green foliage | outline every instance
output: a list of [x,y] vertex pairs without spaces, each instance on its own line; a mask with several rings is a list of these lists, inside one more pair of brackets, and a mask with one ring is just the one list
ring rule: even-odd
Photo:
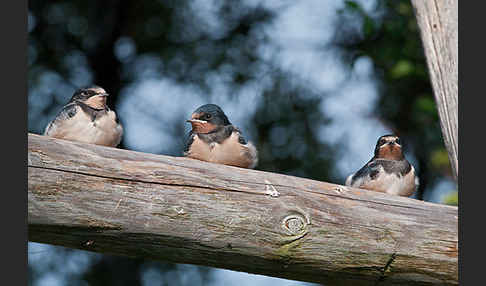
[[[308,83],[260,59],[257,54],[259,44],[269,41],[265,36],[258,37],[254,31],[266,23],[271,23],[278,10],[270,10],[257,6],[248,9],[244,1],[223,1],[217,15],[225,24],[221,30],[212,31],[206,26],[197,22],[200,11],[188,8],[190,1],[29,1],[29,71],[28,75],[29,95],[29,132],[40,133],[46,124],[66,101],[75,86],[95,83],[110,91],[109,104],[113,107],[123,99],[118,94],[143,78],[167,78],[182,85],[194,85],[205,94],[214,93],[209,79],[212,74],[225,73],[225,84],[230,86],[229,98],[237,97],[240,89],[248,82],[269,80],[268,86],[247,127],[261,153],[258,169],[327,181],[336,182],[335,165],[340,148],[320,141],[317,127],[328,124],[330,120],[319,107],[324,94],[317,94]],[[432,189],[436,181],[450,176],[450,168],[442,140],[439,122],[417,26],[409,0],[379,1],[376,9],[385,12],[383,17],[373,14],[354,1],[347,1],[339,14],[342,18],[333,43],[351,67],[357,58],[365,56],[373,60],[379,88],[379,100],[373,115],[404,139],[406,149],[415,159],[415,165],[420,177],[420,198],[424,191]],[[104,256],[91,259],[91,265],[75,277],[69,277],[70,285],[142,285],[142,273],[151,269],[158,273],[182,273],[181,267],[168,263],[155,263]],[[160,132],[167,132],[167,138],[182,138],[181,124],[169,129],[166,122],[154,112],[153,122],[163,122]],[[203,285],[207,284],[209,269],[199,267],[197,275]],[[124,41],[131,43],[132,51],[118,54],[114,52]],[[348,19],[360,19],[361,28],[353,31],[346,24]],[[43,275],[43,271],[37,272],[30,268],[31,281]],[[60,259],[65,261],[73,251],[68,249]],[[168,112],[164,107],[155,106],[155,111]],[[181,281],[171,280],[172,285],[186,285]],[[177,155],[178,145],[174,144],[173,155]],[[170,283],[160,278],[162,286]],[[160,96],[169,96],[161,90]]]
[[[373,17],[368,13],[356,1],[346,1],[346,8],[341,13],[343,17],[360,17],[362,21],[362,31],[357,31],[354,37],[348,33],[341,37],[337,37],[336,43],[346,49],[353,55],[351,62],[361,56],[368,56],[373,60],[376,72],[379,76],[381,83],[380,98],[375,111],[378,118],[397,134],[404,139],[406,149],[417,159],[416,167],[421,181],[418,198],[422,198],[424,192],[434,186],[438,179],[446,177],[452,179],[451,172],[444,146],[437,110],[429,77],[427,71],[426,61],[413,9],[409,0],[384,0],[379,2],[378,9],[383,9],[386,14],[382,17]],[[369,24],[370,19],[375,22],[373,26]]]
[[395,79],[398,79],[402,77],[405,77],[411,74],[414,70],[414,68],[411,62],[407,60],[400,60],[393,66],[390,72],[391,72],[391,77]]
[[450,205],[457,206],[458,204],[458,191],[452,191],[451,193],[444,197],[443,202],[444,203]]

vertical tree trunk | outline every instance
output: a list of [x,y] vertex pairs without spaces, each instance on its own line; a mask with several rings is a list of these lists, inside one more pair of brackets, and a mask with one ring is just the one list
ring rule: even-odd
[[448,152],[454,177],[457,182],[458,168],[458,68],[458,0],[411,0],[412,4],[414,8],[426,56],[430,76],[438,109],[444,141]]

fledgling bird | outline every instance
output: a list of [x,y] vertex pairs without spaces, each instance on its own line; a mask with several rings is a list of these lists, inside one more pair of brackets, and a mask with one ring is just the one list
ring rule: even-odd
[[191,119],[187,120],[192,126],[188,139],[185,143],[184,152],[184,156],[204,161],[246,168],[254,168],[258,163],[257,151],[254,145],[250,142],[246,141],[237,127],[233,126],[221,108],[214,104],[206,104],[196,109],[191,115]]
[[62,109],[58,114],[45,128],[44,135],[56,138],[94,144],[115,147],[120,143],[123,132],[122,126],[119,122],[115,112],[107,106],[106,101],[108,95],[103,88],[96,86],[86,88],[82,88],[75,91],[71,99]]
[[384,135],[379,138],[376,145],[373,158],[368,163],[355,173],[347,177],[345,184],[348,186],[360,188],[402,196],[409,196],[414,193],[418,184],[418,180],[415,175],[414,167],[408,162],[404,156],[400,139],[398,136],[390,135]]

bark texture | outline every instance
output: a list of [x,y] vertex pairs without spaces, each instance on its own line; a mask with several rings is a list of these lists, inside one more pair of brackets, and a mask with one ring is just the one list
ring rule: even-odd
[[413,5],[419,28],[427,60],[428,68],[439,113],[443,137],[449,156],[454,177],[457,182],[458,170],[458,0],[411,0]]
[[214,164],[187,158],[157,155],[73,142],[38,135],[28,134],[28,236],[30,241],[52,244],[92,251],[180,263],[196,264],[304,281],[323,283],[327,285],[458,285],[458,242],[457,207],[443,205],[279,174]]

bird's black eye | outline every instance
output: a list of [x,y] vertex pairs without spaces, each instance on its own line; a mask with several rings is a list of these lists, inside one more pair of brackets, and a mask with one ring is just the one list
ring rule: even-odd
[[383,145],[385,142],[385,140],[384,139],[380,139],[379,141],[379,145]]
[[401,145],[401,142],[400,138],[396,138],[395,143]]
[[209,114],[205,114],[205,117],[206,119],[210,119],[212,117],[211,114],[207,113]]

